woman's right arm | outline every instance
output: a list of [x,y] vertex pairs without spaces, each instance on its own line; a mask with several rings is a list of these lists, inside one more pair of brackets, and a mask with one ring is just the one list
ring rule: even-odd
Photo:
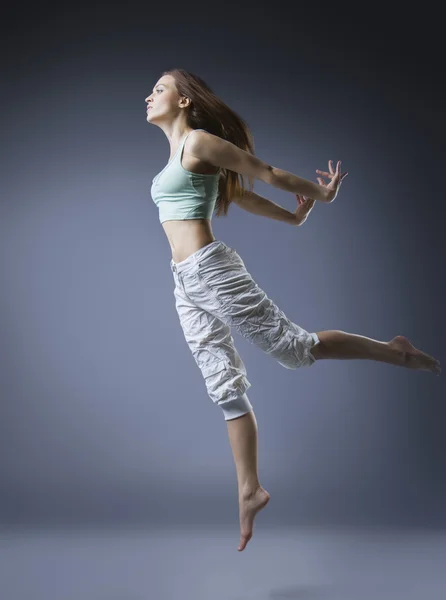
[[277,204],[251,191],[245,191],[245,194],[241,197],[235,197],[232,201],[240,207],[250,213],[289,223],[296,226],[296,218],[294,214]]

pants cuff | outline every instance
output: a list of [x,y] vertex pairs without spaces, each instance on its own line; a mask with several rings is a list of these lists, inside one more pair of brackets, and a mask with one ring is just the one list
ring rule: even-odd
[[310,365],[314,363],[316,360],[312,354],[311,351],[312,348],[319,343],[320,343],[320,341],[316,333],[314,332],[312,333],[310,333],[310,334],[314,341],[314,343],[308,353],[309,361],[310,359]]
[[228,421],[242,416],[253,410],[253,408],[245,392],[244,394],[239,397],[235,399],[226,401],[219,404],[223,411],[225,420]]

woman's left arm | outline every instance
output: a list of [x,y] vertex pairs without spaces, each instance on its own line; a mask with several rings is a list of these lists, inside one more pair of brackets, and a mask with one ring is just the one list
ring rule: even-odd
[[198,158],[215,166],[236,172],[251,179],[258,179],[280,189],[328,203],[332,202],[336,196],[342,177],[340,171],[340,161],[337,166],[336,175],[328,186],[321,185],[270,165],[249,152],[243,150],[234,144],[217,136],[201,130],[197,130],[187,139],[189,153]]
[[318,184],[276,167],[271,167],[271,173],[270,184],[280,189],[290,192],[294,194],[308,197],[326,203],[330,203],[333,199],[328,188]]

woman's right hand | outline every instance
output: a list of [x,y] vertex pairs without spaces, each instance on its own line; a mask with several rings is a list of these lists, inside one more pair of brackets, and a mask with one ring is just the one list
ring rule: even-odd
[[327,185],[321,176],[317,178],[319,184],[327,189],[327,202],[330,203],[336,198],[338,191],[343,180],[348,174],[348,172],[341,174],[341,161],[338,161],[337,164],[336,171],[333,170],[333,161],[329,159],[328,164],[329,172],[319,171],[321,170],[316,170],[316,172],[323,176],[332,179]]
[[295,221],[292,223],[296,226],[301,226],[306,220],[314,205],[316,201],[312,198],[308,198],[302,195],[296,194],[296,197],[298,202],[298,206],[294,213]]

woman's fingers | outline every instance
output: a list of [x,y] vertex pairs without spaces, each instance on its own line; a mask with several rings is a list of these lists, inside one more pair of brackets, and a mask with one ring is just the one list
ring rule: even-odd
[[340,174],[341,165],[341,161],[338,161],[337,164],[336,171],[333,170],[333,161],[329,159],[328,163],[329,171],[331,172],[322,171],[317,169],[316,172],[325,177],[327,177],[331,179],[335,176]]
[[[322,176],[316,178],[319,184],[320,185],[334,192],[333,200],[336,196],[342,182],[348,174],[348,172],[341,173],[342,160],[337,161],[336,167],[336,171],[333,170],[333,161],[329,159],[328,165],[330,172],[322,171],[316,168],[316,173]],[[330,180],[328,184],[324,181],[322,177],[330,178]]]
[[300,205],[304,204],[306,207],[311,206],[315,203],[315,199],[298,194],[296,194],[296,197],[298,201],[299,206]]

